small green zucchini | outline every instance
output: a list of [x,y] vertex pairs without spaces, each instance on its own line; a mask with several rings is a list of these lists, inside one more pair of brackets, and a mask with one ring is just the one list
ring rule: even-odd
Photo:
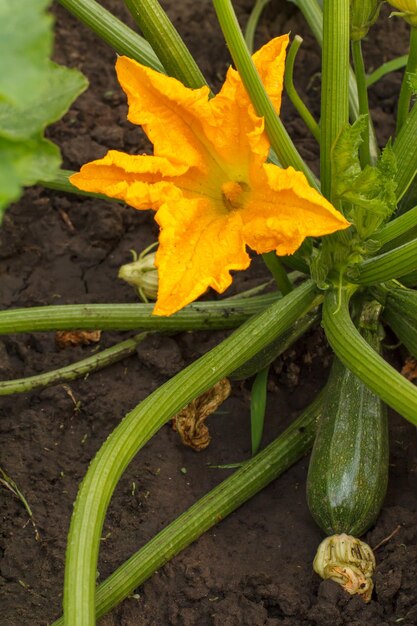
[[[376,520],[385,496],[388,478],[388,433],[386,409],[382,401],[337,359],[335,358],[324,396],[322,417],[319,424],[309,466],[307,485],[307,498],[310,511],[317,524],[328,534],[339,534],[344,533],[358,537],[364,533]],[[379,343],[378,332],[367,329],[363,334],[370,344],[377,348]]]

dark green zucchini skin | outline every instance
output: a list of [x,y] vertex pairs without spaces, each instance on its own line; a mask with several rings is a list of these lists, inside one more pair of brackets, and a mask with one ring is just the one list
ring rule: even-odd
[[364,533],[376,520],[385,496],[388,478],[388,430],[386,409],[380,398],[368,389],[359,379],[343,366],[339,360],[335,359],[325,392],[322,416],[318,429],[310,461],[307,482],[307,499],[310,512],[317,523],[328,535],[344,533],[358,537]]

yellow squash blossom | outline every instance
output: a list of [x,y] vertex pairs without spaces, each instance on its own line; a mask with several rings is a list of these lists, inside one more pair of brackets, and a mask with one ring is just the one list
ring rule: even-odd
[[413,26],[417,28],[417,0],[389,0],[389,4],[390,4],[401,12],[394,13],[391,15],[396,15],[402,17]]
[[[159,246],[156,258],[159,280],[158,298],[154,310],[155,315],[170,315],[196,299],[210,287],[221,293],[231,284],[230,270],[245,270],[250,264],[247,245],[259,254],[274,250],[280,255],[292,254],[307,236],[325,235],[347,227],[349,223],[331,204],[309,185],[304,175],[291,168],[283,169],[266,162],[270,145],[264,129],[264,120],[256,114],[237,72],[231,68],[219,93],[210,100],[208,87],[189,89],[178,81],[122,56],[118,58],[116,68],[119,81],[128,97],[130,122],[141,125],[154,146],[154,155],[131,155],[112,150],[103,158],[84,165],[80,172],[71,177],[72,184],[85,191],[98,192],[119,199],[138,209],[154,209],[160,229]],[[287,35],[270,41],[252,57],[277,113],[280,108]]]

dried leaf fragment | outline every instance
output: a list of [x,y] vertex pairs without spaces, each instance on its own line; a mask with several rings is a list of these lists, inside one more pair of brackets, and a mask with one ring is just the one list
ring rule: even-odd
[[413,381],[417,379],[417,361],[413,356],[412,358],[411,356],[406,359],[402,369],[401,373],[404,377],[410,381]]
[[196,451],[200,451],[206,448],[209,444],[211,439],[208,428],[205,423],[206,418],[216,410],[226,399],[230,395],[231,387],[229,380],[226,377],[217,383],[210,389],[194,400],[177,414],[172,421],[173,429],[178,432],[183,444],[194,449]]
[[65,348],[70,346],[87,345],[99,342],[101,337],[101,330],[87,331],[76,331],[57,331],[55,337],[57,345],[61,348]]

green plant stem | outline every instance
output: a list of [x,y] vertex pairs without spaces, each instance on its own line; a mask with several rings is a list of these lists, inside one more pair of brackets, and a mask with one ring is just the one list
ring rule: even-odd
[[340,292],[331,291],[326,294],[323,307],[323,324],[328,341],[336,354],[343,364],[357,376],[386,403],[415,425],[417,425],[417,388],[392,367],[378,354],[373,350],[360,334],[350,318],[349,311],[350,291],[344,287]]
[[398,70],[403,68],[407,63],[408,55],[403,55],[403,56],[393,59],[383,64],[366,77],[366,83],[368,88],[374,84],[383,77],[387,74]]
[[124,0],[134,19],[150,44],[169,75],[176,78],[189,88],[198,88],[207,84],[204,77],[182,39],[158,1],[159,0]]
[[349,60],[349,0],[324,0],[323,7],[323,31],[322,74],[321,116],[320,127],[321,132],[320,147],[320,171],[322,194],[332,202],[332,150],[338,136],[349,120],[348,110]]
[[362,54],[362,47],[361,40],[356,40],[351,43],[353,61],[357,84],[359,104],[359,114],[367,116],[368,122],[363,134],[363,140],[359,150],[360,159],[362,167],[364,167],[371,164],[369,135],[369,109],[365,67]]
[[417,69],[417,28],[411,26],[410,39],[410,45],[407,63],[403,78],[398,102],[397,117],[397,124],[396,129],[398,134],[401,130],[409,112],[411,96],[412,94],[412,88],[409,83],[409,75],[415,73]]
[[[322,391],[294,422],[272,443],[211,491],[160,532],[143,547],[133,555],[97,588],[96,605],[96,618],[98,619],[116,606],[170,559],[201,536],[205,532],[240,506],[281,474],[308,451],[312,445],[317,422],[321,414]],[[63,626],[64,622],[61,617],[51,626]]]
[[[302,13],[321,48],[323,45],[323,12],[317,0],[297,0],[296,4]],[[356,120],[359,114],[359,109],[357,88],[355,76],[352,68],[349,68],[349,104],[351,117],[353,121]]]
[[388,311],[392,311],[400,316],[409,318],[413,323],[417,330],[417,291],[413,289],[407,289],[393,281],[385,285],[380,284],[372,288],[371,292],[377,300],[379,300]]
[[300,318],[294,323],[290,329],[281,335],[253,357],[228,375],[231,380],[243,380],[254,376],[262,369],[268,366],[290,347],[311,328],[319,323],[321,316],[320,310],[315,310]]
[[383,319],[387,322],[398,338],[404,345],[411,355],[417,358],[417,329],[415,321],[403,316],[397,311],[388,307],[384,311]]
[[411,239],[417,237],[417,206],[400,216],[384,225],[379,231],[372,235],[372,239],[377,241],[383,247],[387,246],[387,244],[396,244],[395,248],[403,243],[407,243]]
[[69,180],[70,176],[76,173],[75,171],[61,169],[55,173],[54,177],[47,180],[39,180],[36,184],[46,188],[68,193],[85,196],[103,199],[112,202],[122,202],[104,195],[80,190],[71,184]]
[[[266,282],[264,282],[254,287],[249,289],[242,292],[239,292],[231,296],[228,296],[221,301],[226,301],[235,300],[243,298],[248,298],[253,296],[258,295],[264,291],[268,287],[272,286],[275,282],[272,278]],[[292,272],[290,276],[290,280],[294,280],[300,276],[297,272]]]
[[121,360],[135,353],[138,344],[146,337],[148,333],[141,333],[130,339],[122,341],[114,346],[87,358],[67,366],[51,371],[34,376],[19,379],[4,381],[0,381],[0,396],[30,391],[37,388],[60,383],[76,379],[108,366]]
[[348,277],[352,282],[364,285],[371,285],[406,275],[416,268],[417,262],[417,238],[403,245],[388,252],[366,260],[358,264],[348,273]]
[[127,415],[104,443],[90,466],[80,488],[74,510],[69,534],[66,561],[64,597],[64,625],[69,626],[93,626],[95,622],[95,579],[101,532],[107,508],[114,490],[124,470],[139,450],[161,426],[193,399],[210,388],[219,380],[241,365],[292,325],[299,317],[318,304],[322,297],[317,295],[316,289],[312,281],[308,281],[262,313],[245,324],[215,348],[161,386]]
[[309,276],[310,272],[309,267],[306,261],[297,252],[292,255],[280,257],[281,261],[285,263],[287,266],[296,271],[298,271]]
[[220,301],[210,301],[191,304],[172,316],[166,317],[152,316],[154,304],[120,304],[114,303],[104,304],[62,305],[35,307],[0,311],[0,334],[78,329],[83,330],[172,330],[170,331],[234,328],[278,299],[281,295],[272,293],[254,297]]
[[305,123],[317,142],[320,142],[320,131],[319,126],[307,107],[300,97],[294,85],[293,78],[295,58],[303,40],[300,36],[296,35],[293,40],[287,55],[284,79],[284,83],[286,91],[292,103]]
[[402,126],[401,130],[396,139],[393,146],[393,150],[397,160],[397,171],[396,180],[397,186],[396,190],[397,202],[401,199],[415,178],[417,169],[417,103],[415,103]]
[[294,287],[289,278],[286,271],[283,266],[279,258],[274,251],[270,251],[272,252],[262,254],[262,257],[266,265],[270,271],[277,285],[280,292],[284,295],[292,291]]
[[251,54],[253,53],[254,45],[254,40],[256,29],[263,11],[266,6],[271,0],[256,0],[249,17],[246,26],[244,36],[246,44],[248,49]]
[[318,188],[317,180],[298,152],[276,112],[267,94],[247,48],[230,0],[212,0],[222,30],[234,62],[255,109],[258,115],[264,117],[266,130],[273,149],[283,167],[293,166],[295,169],[303,172],[312,186]]
[[61,5],[92,30],[120,55],[125,55],[159,72],[165,73],[165,71],[156,55],[147,41],[136,33],[98,3],[94,0],[58,0]]
[[303,15],[312,32],[320,46],[321,47],[323,43],[323,12],[317,0],[296,0],[295,3]]

